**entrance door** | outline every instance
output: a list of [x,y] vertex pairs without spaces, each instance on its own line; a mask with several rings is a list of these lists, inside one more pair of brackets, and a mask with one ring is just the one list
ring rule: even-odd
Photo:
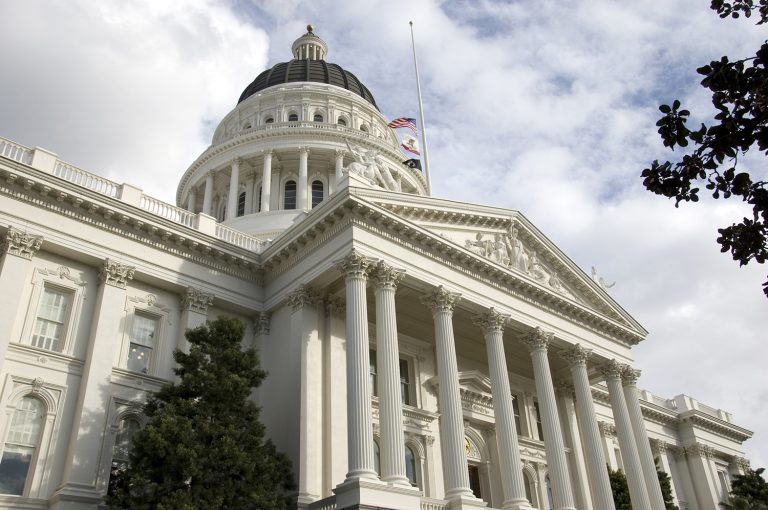
[[477,465],[468,464],[468,470],[470,487],[475,497],[479,499],[482,499],[480,479],[479,469]]

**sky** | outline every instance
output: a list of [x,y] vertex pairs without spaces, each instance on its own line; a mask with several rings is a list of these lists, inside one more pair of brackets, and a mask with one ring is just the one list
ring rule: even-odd
[[[717,230],[748,214],[741,203],[709,199],[675,208],[673,202],[645,191],[639,174],[652,160],[676,157],[662,146],[655,129],[659,105],[679,98],[693,113],[694,125],[711,117],[713,109],[694,69],[726,54],[735,59],[752,56],[767,35],[753,20],[722,20],[700,0],[589,1],[415,0],[300,1],[212,0],[29,0],[0,2],[0,137],[51,150],[69,163],[119,182],[128,182],[161,199],[174,202],[177,179],[206,147],[219,120],[234,107],[241,92],[264,68],[289,59],[291,43],[312,23],[329,48],[328,60],[349,69],[369,87],[385,117],[419,117],[408,21],[414,21],[434,196],[519,210],[588,273],[593,265],[613,286],[609,293],[651,333],[634,351],[641,387],[667,398],[684,392],[710,406],[733,412],[736,423],[756,432],[744,445],[754,468],[768,464],[768,341],[768,300],[760,292],[768,267],[756,265],[741,268],[716,245]],[[745,169],[766,180],[765,159],[752,156],[739,161]]]

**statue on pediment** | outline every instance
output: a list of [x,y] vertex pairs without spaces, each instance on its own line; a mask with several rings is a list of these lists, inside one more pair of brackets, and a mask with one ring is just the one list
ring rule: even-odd
[[608,285],[604,278],[599,276],[596,269],[593,265],[591,271],[591,278],[604,290],[611,288],[617,283],[615,282],[612,283]]
[[476,233],[475,241],[469,240],[465,240],[465,246],[471,251],[475,253],[484,257],[490,257],[491,253],[491,241],[483,239],[483,233]]
[[401,185],[394,179],[392,171],[378,155],[377,151],[372,149],[365,149],[358,146],[352,147],[347,140],[346,143],[347,147],[355,160],[345,167],[343,171],[349,174],[355,174],[369,181],[373,184],[378,185],[386,189],[394,191],[401,191]]

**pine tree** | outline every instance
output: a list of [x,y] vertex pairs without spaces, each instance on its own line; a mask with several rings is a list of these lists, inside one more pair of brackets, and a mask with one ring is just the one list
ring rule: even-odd
[[165,386],[147,401],[144,412],[149,419],[147,426],[134,437],[129,467],[116,475],[110,485],[111,493],[104,500],[110,508],[141,510],[283,509],[289,505],[288,491],[293,488],[292,472],[289,460],[266,438],[264,425],[259,421],[259,408],[249,398],[252,389],[260,385],[266,374],[259,366],[259,357],[254,349],[240,349],[245,326],[236,319],[220,318],[185,334],[191,346],[189,355],[177,350],[174,354],[179,382]]
[[768,484],[762,476],[765,468],[759,468],[755,470],[750,469],[743,475],[735,475],[731,487],[731,495],[733,502],[735,508],[741,510],[768,510]]
[[625,474],[620,470],[612,470],[609,465],[608,467],[609,478],[616,510],[632,510],[630,495],[627,480]]

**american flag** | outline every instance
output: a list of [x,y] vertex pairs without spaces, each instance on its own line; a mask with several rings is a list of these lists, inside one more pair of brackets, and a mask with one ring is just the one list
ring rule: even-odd
[[389,123],[388,127],[395,129],[400,128],[409,128],[415,133],[417,132],[416,123],[415,125],[416,119],[412,118],[405,117],[401,117],[394,120]]

